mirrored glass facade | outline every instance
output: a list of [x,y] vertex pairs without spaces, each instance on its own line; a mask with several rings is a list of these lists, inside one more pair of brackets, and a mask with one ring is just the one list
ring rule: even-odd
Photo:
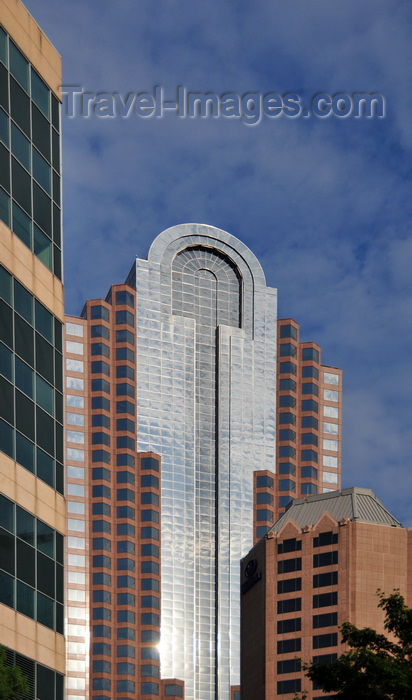
[[249,249],[232,235],[212,227],[188,224],[165,230],[152,244],[147,260],[137,259],[126,283],[136,287],[137,450],[158,453],[162,459],[161,568],[161,676],[185,680],[185,700],[230,700],[230,686],[239,685],[239,560],[251,547],[253,540],[253,471],[275,469],[277,291],[267,287],[261,266]]

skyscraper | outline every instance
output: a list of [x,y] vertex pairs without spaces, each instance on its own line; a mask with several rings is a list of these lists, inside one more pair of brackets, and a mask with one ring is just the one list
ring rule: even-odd
[[[152,244],[147,260],[136,260],[124,287],[112,289],[104,303],[89,302],[78,328],[87,326],[85,357],[91,377],[79,383],[67,378],[68,385],[91,395],[91,414],[100,413],[91,425],[92,446],[88,454],[95,473],[115,480],[120,470],[123,479],[135,480],[135,451],[161,457],[161,521],[151,533],[158,538],[161,531],[161,591],[151,591],[152,614],[161,616],[160,666],[162,678],[176,678],[184,681],[186,699],[230,699],[230,686],[239,683],[239,559],[253,541],[253,470],[275,469],[276,381],[276,291],[267,287],[261,266],[251,252],[230,234],[204,225],[182,225],[163,232]],[[93,483],[91,500],[103,498],[112,515],[119,514],[118,492],[107,483]],[[114,550],[113,525],[109,542],[96,541],[93,546]],[[114,577],[119,564],[110,560],[110,575]],[[102,684],[108,689],[112,677],[102,675]],[[138,598],[141,575],[134,581]],[[140,530],[136,546],[144,547]],[[107,617],[118,614],[107,606]],[[115,664],[114,642],[110,663]],[[152,473],[153,485],[159,477]]]
[[[282,476],[276,477],[276,364],[278,333],[286,338],[277,321],[276,290],[267,287],[261,266],[245,245],[228,233],[208,226],[191,224],[172,227],[155,238],[146,260],[137,259],[124,285],[112,285],[105,300],[88,300],[80,317],[66,317],[66,345],[68,524],[68,598],[79,602],[69,609],[69,681],[74,699],[90,686],[93,696],[108,699],[111,693],[140,693],[144,697],[182,697],[182,682],[186,700],[226,700],[237,695],[239,680],[239,561],[263,527],[265,532],[283,509]],[[311,417],[311,436],[320,434],[314,419],[323,403],[320,346],[299,343],[299,325],[289,319],[284,325],[293,327],[288,345],[288,371],[298,382],[280,390],[280,396],[288,395],[288,417],[294,415],[294,436],[288,433],[286,444],[294,445],[295,454],[288,459],[289,477],[296,485],[291,497],[300,494],[307,475],[301,472],[301,436],[307,426],[299,421]],[[327,488],[322,477],[324,468],[318,446],[309,459],[320,470],[309,475],[312,488]],[[88,679],[87,623],[89,612],[92,637],[91,675]],[[311,383],[310,398],[301,386],[308,376]],[[83,582],[91,580],[90,599]],[[339,478],[338,460],[334,471]]]
[[0,0],[0,257],[0,640],[7,648],[7,664],[20,666],[29,680],[29,698],[44,700],[62,700],[65,663],[63,591],[63,537],[65,533],[65,504],[63,496],[63,432],[62,355],[63,290],[61,279],[60,142],[59,87],[61,83],[60,57],[20,1]]

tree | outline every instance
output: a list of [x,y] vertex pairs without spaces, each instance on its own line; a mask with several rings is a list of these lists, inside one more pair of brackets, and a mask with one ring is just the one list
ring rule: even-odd
[[29,690],[29,685],[27,679],[18,667],[5,666],[6,658],[6,648],[0,645],[0,700],[20,700]]
[[370,628],[359,629],[350,623],[345,623],[340,627],[342,640],[351,648],[332,663],[322,664],[302,664],[307,676],[321,686],[325,692],[335,692],[338,699],[345,700],[412,700],[412,609],[406,606],[403,598],[397,590],[386,598],[383,592],[378,591],[379,605],[385,612],[384,628],[395,636],[395,641],[391,641],[385,636]]

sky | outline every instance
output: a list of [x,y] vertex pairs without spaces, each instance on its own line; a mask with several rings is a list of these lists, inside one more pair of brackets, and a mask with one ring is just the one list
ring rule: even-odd
[[343,456],[343,486],[370,487],[404,526],[412,526],[412,387],[411,354],[412,342],[411,131],[412,4],[407,0],[253,0],[190,0],[28,0],[24,3],[63,57],[63,85],[76,85],[84,92],[112,94],[125,101],[129,93],[153,95],[155,86],[163,87],[164,100],[175,101],[178,85],[193,93],[234,94],[295,94],[309,108],[314,94],[378,93],[384,97],[384,117],[306,116],[265,116],[254,125],[237,116],[184,117],[169,109],[161,116],[120,115],[102,116],[104,108],[91,102],[90,117],[82,116],[79,100],[71,117],[68,99],[62,113],[63,151],[66,312],[78,315],[86,299],[104,297],[110,285],[124,281],[136,255],[144,258],[153,239],[163,230],[179,223],[204,223],[226,230],[247,244],[262,263],[268,285],[279,289],[279,318],[292,317],[301,323],[301,340],[313,340],[323,346],[322,363],[341,367],[344,373]]

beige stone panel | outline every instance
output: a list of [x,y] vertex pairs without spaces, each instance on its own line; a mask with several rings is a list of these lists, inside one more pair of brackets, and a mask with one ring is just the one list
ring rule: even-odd
[[3,452],[0,456],[0,492],[33,514],[64,535],[66,531],[66,517],[65,501],[63,497],[53,489],[8,457]]
[[0,633],[1,643],[5,646],[44,665],[54,669],[60,673],[65,674],[65,646],[63,636],[56,633],[44,626],[0,603]]
[[0,19],[4,28],[56,95],[60,99],[61,75],[61,58],[51,43],[20,0],[0,0]]
[[25,286],[57,317],[62,321],[64,317],[63,300],[63,285],[27,247],[18,238],[4,223],[0,221],[0,258],[4,266]]

